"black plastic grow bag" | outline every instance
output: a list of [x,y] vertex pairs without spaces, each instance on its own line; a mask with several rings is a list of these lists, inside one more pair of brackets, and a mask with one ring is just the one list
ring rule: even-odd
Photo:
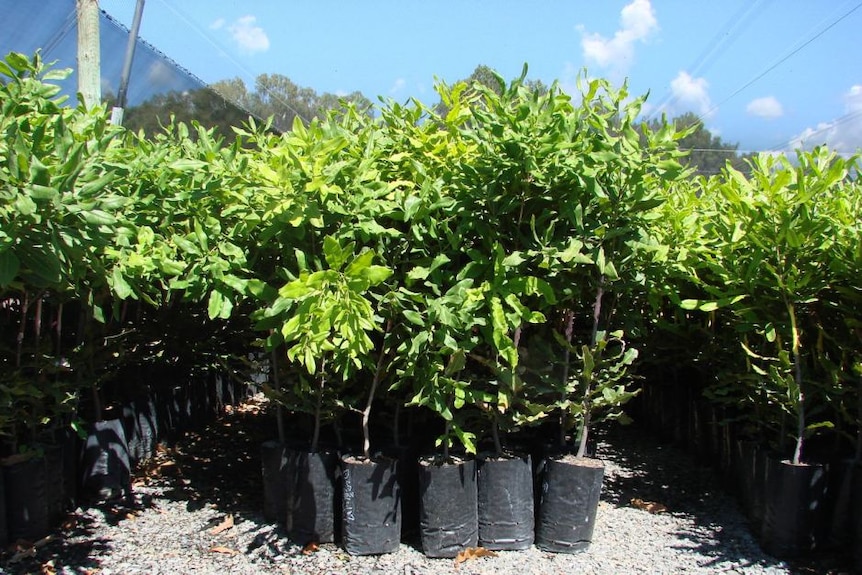
[[542,475],[536,534],[536,546],[547,551],[562,553],[574,553],[586,550],[591,542],[601,490],[604,470],[603,464],[599,460],[568,458],[550,459],[545,462]]
[[794,465],[785,460],[770,459],[768,464],[765,513],[761,533],[761,545],[766,552],[780,559],[798,557],[813,550],[817,545],[816,533],[821,514],[825,506],[826,482],[826,471],[824,465]]
[[480,546],[493,550],[521,550],[530,548],[533,544],[535,523],[532,463],[529,455],[507,457],[480,457],[477,466],[478,519],[478,542]]
[[5,547],[8,543],[8,533],[6,515],[6,500],[4,474],[1,467],[0,470],[0,548]]
[[129,496],[131,492],[131,468],[127,441],[122,421],[118,419],[95,421],[89,428],[81,459],[82,495],[93,500],[106,500]]
[[351,457],[342,458],[342,519],[342,542],[345,549],[350,555],[369,555],[390,553],[398,550],[401,538],[401,489],[398,481],[397,460],[383,457],[377,458],[369,461]]
[[264,518],[269,522],[285,522],[287,507],[289,468],[289,452],[285,445],[275,440],[270,440],[261,444],[261,456],[263,487],[263,510]]
[[422,550],[427,557],[454,557],[465,548],[478,546],[478,508],[475,460],[470,459],[455,463],[436,464],[427,460],[420,461],[419,470],[420,498],[420,531]]
[[48,500],[46,496],[47,483],[45,458],[34,455],[23,459],[16,457],[7,459],[2,466],[6,504],[7,535],[9,540],[14,542],[20,539],[34,542],[44,537],[49,531],[51,526],[49,517]]
[[288,450],[288,469],[286,527],[289,536],[296,544],[303,545],[310,543],[330,543],[335,541],[339,529],[340,511],[340,491],[338,483],[338,454],[333,451],[321,451],[313,453],[292,450]]

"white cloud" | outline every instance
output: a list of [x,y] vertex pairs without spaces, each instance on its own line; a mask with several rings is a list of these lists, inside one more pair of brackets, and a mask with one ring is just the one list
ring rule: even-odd
[[831,149],[843,153],[853,153],[862,148],[862,85],[856,85],[852,86],[843,96],[845,107],[845,115],[829,122],[822,122],[813,128],[809,127],[790,141],[789,149],[803,148],[808,149],[825,144]]
[[226,22],[224,18],[218,18],[210,24],[209,28],[213,30],[218,30],[223,28]]
[[774,119],[783,116],[784,111],[780,102],[775,97],[770,96],[758,98],[753,100],[747,105],[746,110],[749,115],[755,116],[767,119]]
[[674,110],[670,111],[675,115],[684,111],[691,111],[701,116],[705,116],[711,113],[713,106],[708,91],[709,86],[705,78],[695,78],[684,71],[680,71],[678,75],[671,81],[671,91]]
[[404,90],[406,86],[407,82],[404,78],[397,78],[392,86],[388,92],[392,95],[396,95]]
[[617,73],[625,73],[634,58],[634,48],[636,43],[646,41],[659,27],[650,0],[634,0],[621,10],[620,27],[614,34],[613,38],[607,38],[597,33],[587,33],[582,26],[577,27],[582,36],[581,45],[585,61],[598,67],[612,70]]
[[238,19],[227,27],[228,30],[241,51],[251,54],[258,52],[264,52],[268,50],[270,46],[270,41],[265,31],[261,27],[256,25],[256,17],[251,15],[247,15]]
[[175,80],[175,72],[168,64],[161,60],[157,60],[149,66],[147,74],[148,83],[153,86],[162,87],[167,87]]

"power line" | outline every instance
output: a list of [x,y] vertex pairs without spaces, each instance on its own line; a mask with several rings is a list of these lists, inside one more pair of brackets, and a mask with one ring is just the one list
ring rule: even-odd
[[[693,77],[700,72],[702,68],[708,68],[714,60],[732,44],[735,36],[739,34],[750,23],[755,11],[762,7],[762,0],[756,0],[752,3],[745,2],[742,6],[713,37],[704,49],[698,56],[690,67],[690,73]],[[660,112],[676,102],[679,98],[668,91],[657,104],[653,112],[647,118],[648,122]]]
[[786,148],[798,140],[800,141],[800,145],[804,140],[809,139],[818,134],[822,134],[846,123],[862,118],[862,109],[860,109],[843,115],[834,121],[826,124],[819,128],[810,132],[803,137],[795,137],[785,142],[770,149],[770,151],[780,151]]
[[746,89],[792,57],[819,38],[839,23],[848,17],[862,6],[862,1],[855,5],[855,6],[835,20],[822,30],[783,57],[743,85],[721,101],[713,106],[705,113],[697,118],[702,122],[704,118],[710,115],[722,105]]

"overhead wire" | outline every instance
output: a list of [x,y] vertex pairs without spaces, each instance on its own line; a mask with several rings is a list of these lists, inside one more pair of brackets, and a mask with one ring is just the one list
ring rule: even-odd
[[[750,24],[756,12],[763,8],[763,0],[756,0],[751,3],[745,2],[741,8],[737,10],[719,31],[715,34],[707,45],[695,59],[692,65],[684,70],[694,76],[709,68],[714,60],[734,42],[736,37]],[[651,120],[659,113],[665,110],[679,99],[669,90],[657,104],[653,111],[647,116],[647,121]]]
[[722,105],[755,83],[825,34],[860,8],[862,8],[862,2],[859,2],[852,8],[834,20],[827,26],[781,58],[751,79],[735,90],[729,95],[698,117],[701,122],[713,113]]

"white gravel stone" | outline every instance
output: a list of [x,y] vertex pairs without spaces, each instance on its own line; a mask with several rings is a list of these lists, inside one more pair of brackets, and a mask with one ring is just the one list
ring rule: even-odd
[[[466,561],[458,565],[451,559],[428,559],[413,545],[403,544],[395,554],[355,558],[336,545],[326,544],[306,555],[286,537],[282,527],[265,523],[260,510],[205,504],[177,496],[184,491],[173,483],[183,480],[177,477],[135,487],[136,505],[129,509],[107,507],[79,509],[74,515],[79,527],[60,534],[60,540],[39,550],[36,557],[10,564],[10,553],[0,558],[0,572],[12,574],[38,572],[50,560],[55,573],[82,575],[183,574],[221,575],[226,574],[350,574],[457,575],[492,574],[497,575],[719,573],[772,574],[791,573],[789,566],[761,552],[732,498],[720,490],[710,470],[696,467],[685,454],[660,446],[630,431],[621,431],[599,441],[598,455],[606,462],[605,482],[591,548],[577,555],[547,553],[534,548]],[[667,505],[667,512],[652,514],[630,505],[634,497]],[[230,514],[235,525],[214,536],[211,530]]]

